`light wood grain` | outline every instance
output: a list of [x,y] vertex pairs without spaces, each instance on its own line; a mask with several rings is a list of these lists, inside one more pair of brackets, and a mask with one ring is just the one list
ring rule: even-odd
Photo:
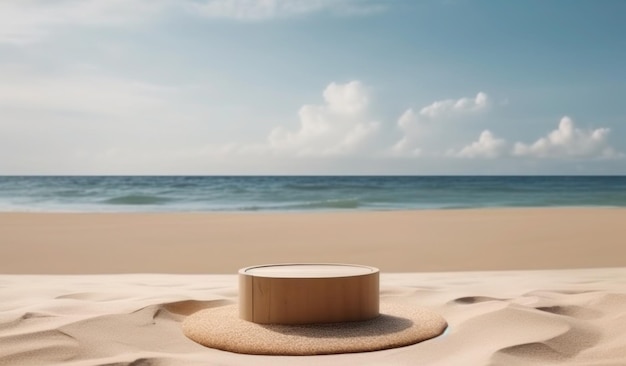
[[[239,275],[240,290],[239,290],[240,318],[262,324],[298,324],[327,323],[366,320],[374,318],[379,315],[379,271],[374,268],[364,272],[362,267],[357,267],[354,275],[345,275],[351,266],[339,266],[338,277],[327,276],[328,270],[320,277],[315,277],[302,270],[302,265],[292,265],[294,277],[285,276],[288,271],[287,266],[281,266],[278,277],[268,277],[266,271],[263,276],[256,276],[253,271],[240,270]],[[330,269],[334,265],[328,265]]]

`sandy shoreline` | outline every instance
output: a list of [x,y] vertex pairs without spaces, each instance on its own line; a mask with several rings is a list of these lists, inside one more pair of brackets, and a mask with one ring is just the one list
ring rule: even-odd
[[[280,214],[69,214],[0,213],[0,365],[48,365],[71,366],[120,365],[368,365],[623,365],[626,361],[626,210],[622,209],[507,209],[383,212]],[[242,355],[202,347],[186,338],[181,332],[181,321],[196,310],[237,303],[237,268],[260,263],[294,261],[351,262],[381,267],[380,297],[429,309],[442,314],[450,326],[443,336],[415,345],[383,351],[325,356],[288,357]]]
[[88,214],[0,213],[0,273],[12,274],[167,273],[235,273],[238,268],[261,263],[290,262],[335,262],[362,263],[378,267],[384,272],[456,271],[479,270],[548,269],[626,266],[626,250],[622,242],[626,234],[626,209],[596,208],[551,208],[547,209],[488,209],[391,212],[283,213],[223,214]]

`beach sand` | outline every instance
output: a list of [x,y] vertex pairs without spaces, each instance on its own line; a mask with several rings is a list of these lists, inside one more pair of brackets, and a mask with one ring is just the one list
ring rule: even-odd
[[[626,210],[605,208],[485,209],[396,212],[204,214],[71,214],[5,213],[0,215],[0,365],[349,365],[625,365],[626,357]],[[303,261],[359,263],[381,268],[381,297],[431,309],[444,315],[450,326],[444,335],[416,345],[376,352],[323,356],[289,357],[241,355],[205,348],[185,338],[179,325],[185,316],[199,309],[237,303],[237,269],[254,264]]]

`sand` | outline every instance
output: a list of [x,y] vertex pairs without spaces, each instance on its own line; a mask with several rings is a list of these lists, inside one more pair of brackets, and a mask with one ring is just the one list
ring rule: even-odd
[[240,268],[256,264],[294,262],[330,262],[359,263],[377,267],[386,272],[460,271],[479,270],[550,269],[625,266],[626,209],[556,209],[506,209],[425,211],[279,214],[265,213],[247,214],[70,214],[0,213],[0,273],[51,274],[156,273],[233,274]]
[[[626,365],[626,209],[560,209],[504,209],[389,212],[277,214],[61,214],[9,213],[0,216],[0,365],[343,365],[348,364],[371,365]],[[443,314],[450,326],[443,336],[411,346],[376,352],[322,356],[292,357],[242,355],[205,348],[185,338],[179,325],[186,315],[203,308],[231,305],[237,301],[237,268],[256,264],[296,261],[349,262],[381,267],[381,298],[411,304]]]

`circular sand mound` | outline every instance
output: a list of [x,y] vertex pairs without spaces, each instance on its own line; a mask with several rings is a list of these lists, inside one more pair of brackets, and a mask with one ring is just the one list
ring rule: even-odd
[[183,331],[185,335],[196,342],[208,347],[238,353],[265,355],[314,355],[373,351],[405,346],[433,338],[443,333],[447,326],[446,321],[439,315],[429,310],[409,305],[382,301],[380,305],[381,315],[375,319],[364,321],[339,323],[296,325],[276,325],[258,324],[240,319],[237,305],[232,305],[202,310],[187,317],[183,323]]

